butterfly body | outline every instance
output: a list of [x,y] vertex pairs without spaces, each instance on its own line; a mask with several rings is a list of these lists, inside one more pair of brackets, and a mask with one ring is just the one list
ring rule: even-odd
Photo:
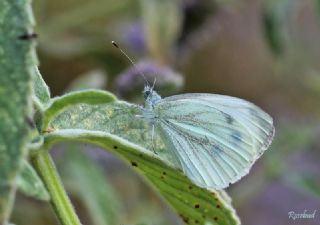
[[154,110],[155,107],[158,102],[162,99],[160,95],[150,87],[149,86],[145,86],[143,93],[145,100],[145,106],[146,107],[142,108],[142,114],[144,119],[145,119],[152,124],[155,124],[159,118],[159,116]]
[[274,134],[274,130],[272,118],[258,107],[251,103],[241,99],[229,96],[210,94],[185,94],[162,98],[150,87],[146,86],[144,90],[144,95],[146,103],[142,111],[142,117],[153,125],[162,138],[169,152],[176,161],[178,165],[191,180],[200,186],[210,189],[222,189],[235,182],[248,173],[253,164],[269,146],[272,140]]

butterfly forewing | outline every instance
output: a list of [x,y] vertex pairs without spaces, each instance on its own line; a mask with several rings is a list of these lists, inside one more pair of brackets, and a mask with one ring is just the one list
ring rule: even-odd
[[227,187],[230,183],[234,183],[247,173],[254,162],[270,144],[274,130],[271,117],[265,113],[259,108],[251,103],[237,98],[219,95],[207,94],[186,94],[164,98],[155,105],[154,111],[159,117],[157,124],[158,130],[163,138],[167,143],[168,149],[179,161],[181,167],[188,177],[200,186],[212,189],[219,189]]

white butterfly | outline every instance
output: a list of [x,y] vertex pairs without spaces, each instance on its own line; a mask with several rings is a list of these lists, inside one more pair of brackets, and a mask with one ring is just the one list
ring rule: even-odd
[[[205,188],[218,190],[228,187],[230,183],[234,183],[248,173],[253,164],[271,144],[275,132],[272,118],[260,108],[249,102],[238,98],[227,96],[211,94],[185,94],[168,97],[162,99],[153,89],[154,85],[150,87],[144,74],[137,69],[145,80],[147,84],[144,89],[145,107],[140,109],[143,119],[151,123],[162,138],[167,150],[171,157],[191,180],[198,185]],[[113,41],[112,44],[122,52],[136,68],[134,63],[128,55]]]
[[217,190],[225,188],[231,183],[235,182],[248,173],[253,164],[269,146],[274,136],[274,128],[272,118],[258,107],[251,103],[241,99],[228,96],[212,94],[185,94],[168,97],[162,99],[151,86],[146,86],[143,91],[145,100],[145,106],[142,110],[142,115],[143,119],[151,123],[156,130],[160,135],[165,143],[167,149],[183,171],[194,183],[204,188]]

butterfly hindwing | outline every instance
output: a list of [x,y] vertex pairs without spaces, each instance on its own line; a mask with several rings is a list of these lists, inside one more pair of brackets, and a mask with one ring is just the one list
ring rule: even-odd
[[160,133],[166,142],[170,152],[178,159],[181,167],[188,177],[200,186],[212,189],[221,189],[238,180],[248,172],[254,162],[270,144],[274,130],[271,117],[265,113],[259,108],[251,103],[240,99],[226,96],[209,94],[187,94],[165,98],[156,104],[154,109],[159,118],[157,125]]

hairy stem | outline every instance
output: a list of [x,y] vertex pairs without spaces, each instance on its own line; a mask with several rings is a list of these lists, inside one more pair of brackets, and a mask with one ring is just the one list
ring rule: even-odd
[[51,157],[47,151],[41,151],[33,157],[33,164],[35,168],[42,178],[50,194],[51,199],[51,203],[60,223],[63,225],[82,225],[78,217],[64,188],[54,163]]

